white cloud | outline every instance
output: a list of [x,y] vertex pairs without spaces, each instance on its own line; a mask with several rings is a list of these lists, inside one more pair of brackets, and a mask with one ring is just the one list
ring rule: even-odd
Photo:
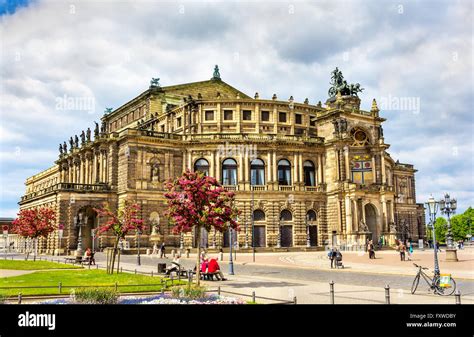
[[[360,82],[365,89],[361,95],[363,107],[369,110],[372,98],[416,96],[420,98],[421,107],[419,115],[406,111],[380,111],[388,120],[385,124],[385,140],[392,145],[390,151],[393,158],[412,163],[419,169],[417,177],[419,196],[425,195],[435,182],[461,196],[470,197],[463,191],[474,190],[472,175],[473,115],[472,110],[472,47],[464,41],[471,41],[472,8],[468,2],[452,2],[445,0],[434,4],[406,3],[402,15],[398,11],[399,2],[324,1],[320,2],[251,2],[237,3],[215,2],[202,3],[142,2],[78,2],[74,4],[51,1],[37,1],[11,15],[0,17],[0,33],[4,52],[0,61],[1,88],[0,97],[1,124],[0,145],[1,174],[6,175],[20,167],[44,169],[55,160],[59,143],[89,127],[100,117],[105,107],[118,107],[147,88],[150,77],[160,77],[162,85],[168,85],[210,79],[214,64],[219,64],[223,80],[252,96],[257,90],[261,97],[270,97],[275,92],[281,100],[293,95],[298,102],[308,97],[312,103],[326,100],[330,71],[338,65],[349,82]],[[94,111],[56,109],[56,100],[65,97],[93,97]],[[453,147],[457,147],[458,156],[449,155]],[[8,196],[7,204],[12,205],[14,196]],[[22,155],[14,157],[19,147]],[[23,182],[26,176],[14,178]]]

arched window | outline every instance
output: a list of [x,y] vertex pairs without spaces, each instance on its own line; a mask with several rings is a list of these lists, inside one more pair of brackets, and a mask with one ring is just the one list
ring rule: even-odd
[[284,222],[288,221],[292,221],[292,213],[288,210],[283,210],[280,215],[280,220]]
[[261,210],[256,210],[253,212],[254,220],[255,221],[264,221],[265,219],[265,213]]
[[265,167],[264,162],[260,159],[255,159],[251,161],[251,185],[264,185],[265,183],[265,178],[264,180],[265,172]]
[[196,161],[194,165],[194,170],[195,172],[199,171],[204,173],[207,177],[209,174],[209,164],[207,160],[202,158]]
[[231,158],[227,158],[229,159],[224,160],[222,164],[222,184],[225,185],[237,185],[237,164],[235,160]]
[[309,210],[307,213],[306,218],[308,222],[311,222],[316,221],[316,212],[313,210]]
[[312,162],[308,160],[309,161],[305,161],[303,165],[304,171],[305,186],[315,186],[315,166]]
[[281,159],[278,163],[278,181],[279,185],[291,185],[291,165],[289,161],[285,159]]

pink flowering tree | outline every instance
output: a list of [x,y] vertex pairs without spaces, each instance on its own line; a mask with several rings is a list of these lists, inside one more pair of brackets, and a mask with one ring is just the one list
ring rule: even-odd
[[197,283],[199,286],[200,280],[200,253],[201,229],[204,228],[209,232],[213,228],[220,232],[224,232],[229,227],[239,231],[239,226],[235,219],[239,212],[234,206],[234,193],[226,190],[219,183],[215,178],[206,176],[201,172],[192,172],[188,170],[182,176],[173,181],[168,181],[165,185],[168,192],[163,195],[167,200],[168,208],[165,215],[169,217],[173,226],[172,231],[176,234],[190,232],[194,228],[197,235],[197,264],[196,269]]
[[[141,207],[135,203],[124,202],[123,207],[120,207],[117,213],[112,212],[108,206],[100,209],[94,209],[97,213],[99,217],[104,217],[108,219],[105,224],[99,226],[96,230],[95,234],[99,236],[106,233],[112,233],[115,237],[111,264],[107,270],[109,274],[113,274],[116,257],[118,253],[118,245],[120,240],[126,238],[124,237],[134,231],[143,231],[145,228],[143,219],[141,219],[140,214]],[[117,273],[119,269],[119,263],[118,261]]]
[[[54,210],[50,208],[40,208],[38,209],[25,209],[20,211],[17,218],[12,223],[13,226],[12,231],[24,238],[33,240],[34,246],[34,259],[36,259],[37,245],[37,240],[41,237],[46,238],[49,234],[55,230],[54,223],[56,219],[56,215]],[[28,259],[29,251],[27,253],[26,259]]]

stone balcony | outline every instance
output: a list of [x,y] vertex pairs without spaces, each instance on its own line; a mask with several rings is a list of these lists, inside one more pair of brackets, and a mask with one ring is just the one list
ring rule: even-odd
[[53,185],[38,191],[27,194],[21,197],[20,204],[28,201],[48,194],[62,191],[69,192],[107,192],[111,190],[109,186],[105,183],[91,184],[66,183],[65,183],[60,183]]

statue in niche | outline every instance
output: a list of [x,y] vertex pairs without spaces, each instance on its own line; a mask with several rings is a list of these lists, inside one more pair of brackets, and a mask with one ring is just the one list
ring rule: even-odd
[[368,227],[363,219],[361,219],[359,223],[359,230],[363,232],[369,232],[369,228]]
[[151,167],[151,181],[156,183],[159,182],[159,168],[158,164],[153,164]]
[[395,233],[397,232],[395,223],[393,222],[392,221],[389,225],[390,234],[391,233]]

